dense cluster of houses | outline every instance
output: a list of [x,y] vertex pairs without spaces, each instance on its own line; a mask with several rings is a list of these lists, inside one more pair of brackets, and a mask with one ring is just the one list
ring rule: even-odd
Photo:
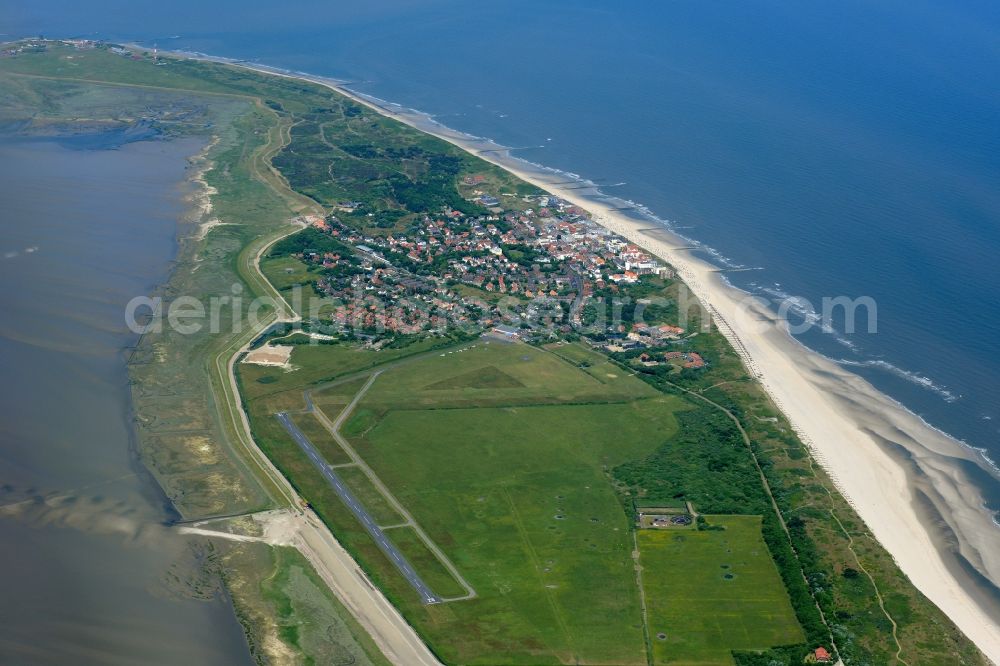
[[[471,199],[489,209],[489,214],[472,217],[455,210],[446,209],[411,226],[408,232],[366,237],[332,221],[336,232],[346,234],[349,242],[366,246],[390,264],[406,268],[416,273],[426,273],[453,283],[463,283],[489,293],[514,295],[520,298],[586,296],[609,284],[636,282],[642,275],[655,274],[671,276],[670,270],[639,248],[591,222],[583,211],[561,200],[547,195],[522,199],[538,206],[505,211],[496,197],[476,190]],[[466,182],[477,182],[474,176]]]
[[[135,60],[142,59],[143,55],[137,54],[133,51],[123,46],[108,43],[100,40],[82,39],[70,39],[53,42],[52,40],[47,41],[42,38],[35,40],[24,41],[0,50],[0,57],[15,57],[23,53],[38,53],[46,51],[50,43],[71,46],[78,51],[87,51],[99,48],[106,48],[108,52]],[[69,60],[75,56],[64,56]],[[154,47],[154,58],[156,51]]]
[[300,260],[323,267],[322,276],[316,284],[316,290],[326,297],[324,319],[330,318],[335,329],[376,343],[380,338],[440,331],[452,324],[473,323],[481,318],[481,309],[475,302],[454,292],[433,276],[423,276],[394,265],[377,248],[375,240],[364,236],[332,217],[314,217],[307,219],[311,225],[336,237],[350,246],[352,251],[319,253],[306,250],[297,255]]
[[[381,233],[366,233],[340,220],[336,214],[309,220],[312,225],[351,247],[354,252],[314,254],[302,258],[325,269],[316,289],[336,302],[332,319],[366,337],[439,331],[448,325],[469,324],[488,330],[505,324],[522,336],[529,337],[541,302],[567,305],[580,302],[596,293],[615,292],[650,275],[672,278],[673,272],[642,249],[591,221],[584,211],[551,195],[517,197],[503,205],[497,196],[477,189],[485,180],[480,176],[467,176],[463,182],[472,188],[469,199],[483,206],[484,214],[473,216],[448,208],[410,222],[405,231],[395,229]],[[613,350],[663,346],[684,337],[684,329],[668,324],[642,325],[609,333],[610,338],[599,343]],[[557,310],[563,330],[580,323],[578,312],[568,307]],[[364,204],[348,200],[338,204],[337,211],[355,214]],[[696,353],[685,354],[682,367],[703,367],[704,361]]]

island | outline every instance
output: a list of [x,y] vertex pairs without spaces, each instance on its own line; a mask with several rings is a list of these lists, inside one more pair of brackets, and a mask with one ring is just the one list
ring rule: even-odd
[[617,226],[562,192],[501,167],[491,155],[421,131],[380,105],[335,85],[242,64],[87,40],[26,40],[3,45],[0,60],[1,120],[23,134],[139,127],[155,138],[200,136],[205,150],[192,157],[193,215],[180,227],[178,255],[170,281],[130,313],[143,333],[128,358],[141,457],[181,516],[174,528],[199,543],[206,576],[221,580],[259,663],[398,664],[615,664],[988,663],[971,639],[903,573],[775,402],[730,322],[692,296],[690,272],[626,226]]

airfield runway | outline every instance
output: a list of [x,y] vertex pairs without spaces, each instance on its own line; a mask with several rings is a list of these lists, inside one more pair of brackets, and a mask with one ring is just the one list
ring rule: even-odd
[[281,412],[276,415],[279,421],[317,468],[347,507],[366,529],[380,549],[390,559],[420,596],[424,604],[440,603],[442,599],[432,591],[416,572],[405,557],[377,524],[361,503],[356,498],[306,436],[294,423],[287,413]]

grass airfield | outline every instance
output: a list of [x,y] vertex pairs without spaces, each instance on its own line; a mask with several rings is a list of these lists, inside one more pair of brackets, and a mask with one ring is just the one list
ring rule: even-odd
[[[447,663],[518,664],[570,663],[645,664],[652,653],[661,664],[687,653],[654,638],[647,644],[633,541],[633,517],[610,473],[617,465],[647,456],[677,434],[676,413],[690,408],[682,398],[662,394],[603,357],[579,345],[557,344],[542,348],[485,338],[441,349],[417,348],[409,358],[394,349],[375,362],[384,352],[364,352],[342,345],[298,346],[293,353],[291,371],[242,365],[241,375],[256,430],[263,444],[365,568]],[[358,400],[339,427],[339,434],[475,590],[475,598],[425,606],[274,423],[275,410],[298,410],[294,417],[436,593],[444,597],[460,597],[463,587],[359,467],[344,466],[352,458],[321,422],[334,423],[354,400]],[[776,593],[786,598],[777,612],[793,630],[776,635],[782,644],[802,639],[777,573],[770,563]],[[674,607],[669,591],[647,582],[645,591],[650,608]],[[749,526],[765,562],[771,563],[755,517],[748,523],[735,521],[742,539]],[[659,566],[674,552],[641,545],[644,567]],[[715,652],[704,651],[705,663],[732,663],[728,648],[719,643]],[[684,612],[713,614],[713,600]],[[641,544],[652,543],[663,533],[639,532]],[[657,610],[649,622],[671,619]],[[751,627],[756,617],[752,612],[743,620]],[[738,597],[745,587],[729,585]],[[305,412],[307,395],[315,413]]]
[[477,592],[477,599],[444,607],[439,619],[453,636],[469,636],[458,662],[487,647],[475,643],[502,625],[511,644],[536,645],[565,661],[591,663],[645,663],[642,622],[633,561],[629,519],[605,471],[626,460],[648,453],[674,433],[673,411],[683,407],[678,400],[660,395],[635,378],[620,372],[599,380],[550,353],[526,346],[491,342],[424,359],[381,374],[344,427],[356,449],[441,547],[447,550]]
[[[474,599],[425,607],[336,498],[323,484],[271,416],[276,411],[305,409],[304,389],[317,410],[334,422],[372,373],[360,353],[341,345],[296,347],[291,366],[309,364],[305,371],[241,365],[241,379],[259,439],[313,505],[447,663],[647,663],[629,519],[607,471],[626,460],[648,454],[675,432],[674,411],[685,407],[681,399],[665,396],[593,353],[572,363],[546,350],[494,340],[482,339],[440,350],[422,351],[405,360],[388,354],[379,374],[339,431],[475,589]],[[386,531],[441,596],[454,595],[461,587],[408,526]],[[386,526],[397,522],[395,515],[358,468],[336,468]],[[293,415],[332,464],[343,464],[347,455],[308,412]]]

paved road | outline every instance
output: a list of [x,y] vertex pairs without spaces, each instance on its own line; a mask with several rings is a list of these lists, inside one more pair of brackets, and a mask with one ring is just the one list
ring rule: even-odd
[[396,546],[385,534],[363,506],[346,486],[310,441],[294,423],[287,413],[281,412],[276,415],[279,421],[321,473],[347,507],[362,524],[385,555],[390,559],[420,596],[424,604],[440,603],[442,599],[433,592],[420,577]]

